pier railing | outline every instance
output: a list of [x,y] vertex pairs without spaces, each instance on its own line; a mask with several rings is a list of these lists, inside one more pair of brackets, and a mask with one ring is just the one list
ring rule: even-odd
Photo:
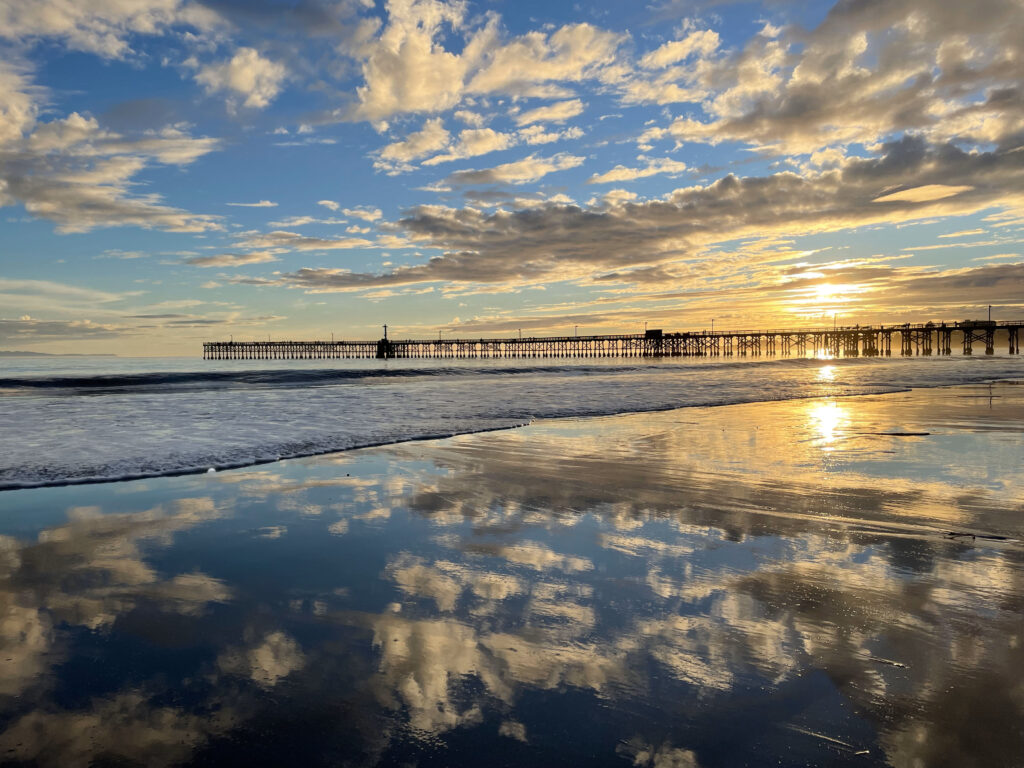
[[763,330],[733,330],[664,332],[655,329],[637,334],[492,338],[400,339],[317,341],[228,341],[204,342],[203,359],[221,360],[230,359],[263,360],[279,359],[412,358],[475,358],[480,359],[519,358],[737,356],[779,355],[853,357],[904,355],[950,355],[955,345],[966,355],[973,355],[975,348],[994,355],[997,334],[1005,335],[1009,354],[1019,354],[1022,321],[970,321],[867,326],[848,326]]

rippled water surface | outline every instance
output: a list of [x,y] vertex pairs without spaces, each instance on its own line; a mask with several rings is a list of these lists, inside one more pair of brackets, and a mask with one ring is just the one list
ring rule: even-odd
[[[389,446],[205,475],[0,493],[0,754],[11,765],[518,765],[701,766],[774,765],[1015,766],[1024,754],[1024,500],[1020,470],[1024,447],[1024,387],[1001,383],[850,398],[811,399],[535,423],[524,429]],[[822,380],[847,374],[818,364]]]

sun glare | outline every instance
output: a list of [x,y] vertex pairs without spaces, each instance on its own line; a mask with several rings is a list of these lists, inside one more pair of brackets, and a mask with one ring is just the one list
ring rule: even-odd
[[836,295],[836,287],[830,284],[822,284],[815,288],[814,298],[819,302],[829,302],[833,300]]
[[827,282],[793,289],[789,299],[789,311],[793,314],[806,319],[830,319],[835,315],[849,315],[863,295],[874,290],[869,284],[847,283],[831,283]]
[[834,401],[828,401],[808,404],[808,426],[815,436],[817,441],[825,451],[831,451],[833,443],[837,440],[838,433],[848,424],[848,418],[845,408]]

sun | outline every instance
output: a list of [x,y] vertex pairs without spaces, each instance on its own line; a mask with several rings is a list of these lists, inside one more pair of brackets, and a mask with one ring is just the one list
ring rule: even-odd
[[820,303],[827,303],[832,301],[836,298],[837,292],[837,288],[831,284],[825,283],[815,287],[813,297],[813,301]]

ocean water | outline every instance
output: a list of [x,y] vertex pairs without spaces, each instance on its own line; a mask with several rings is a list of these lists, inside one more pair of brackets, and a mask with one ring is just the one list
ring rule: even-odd
[[0,358],[0,490],[210,471],[368,446],[522,426],[534,420],[825,396],[847,396],[1024,377],[1024,357],[1007,355],[963,357],[867,358],[826,360],[782,358],[585,361],[306,361],[206,361],[184,358]]

